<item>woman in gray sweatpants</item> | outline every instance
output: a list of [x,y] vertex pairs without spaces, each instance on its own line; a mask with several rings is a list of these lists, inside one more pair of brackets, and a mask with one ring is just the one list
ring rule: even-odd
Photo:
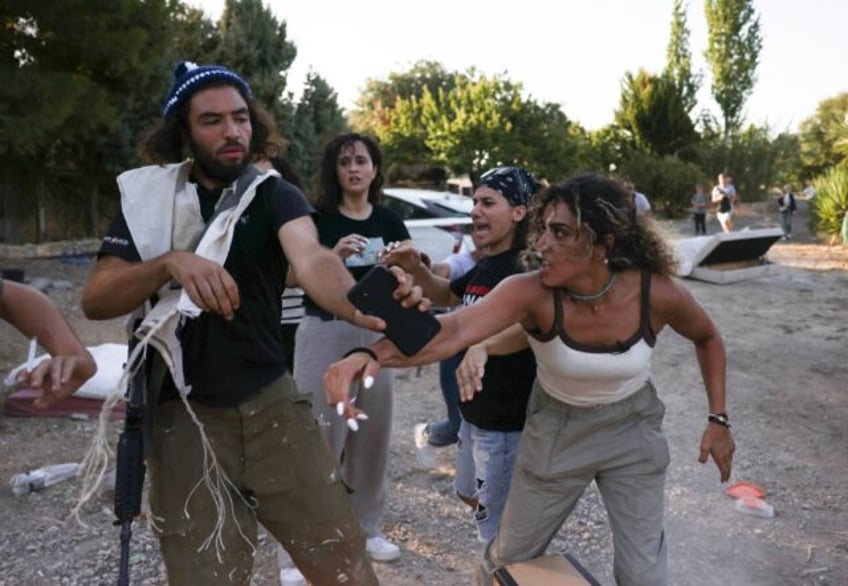
[[[352,325],[323,310],[307,297],[304,301],[305,315],[296,335],[294,366],[294,376],[299,389],[312,394],[313,410],[329,446],[340,462],[344,480],[353,491],[352,502],[366,536],[366,551],[373,561],[391,561],[400,557],[400,549],[380,533],[387,492],[387,471],[393,400],[393,375],[390,370],[380,374],[369,390],[351,389],[357,405],[365,409],[370,419],[358,421],[358,431],[352,431],[335,410],[335,405],[328,405],[323,390],[323,376],[329,365],[353,348],[369,345],[381,335]],[[326,145],[321,167],[321,187],[316,204],[318,214],[314,216],[320,242],[340,256],[357,281],[372,267],[380,262],[383,249],[388,243],[409,240],[409,234],[401,217],[393,211],[378,205],[382,180],[382,156],[376,142],[368,136],[352,133],[337,136]]]
[[353,489],[352,498],[353,508],[359,518],[366,536],[379,536],[386,496],[386,476],[393,402],[393,369],[382,370],[371,388],[364,390],[359,384],[354,389],[355,403],[368,413],[369,420],[360,422],[358,431],[352,432],[332,406],[327,405],[323,390],[323,376],[330,364],[351,348],[368,345],[378,339],[381,335],[337,319],[325,320],[318,316],[306,315],[298,329],[295,348],[296,380],[298,388],[311,391],[313,401],[313,411],[332,452],[340,460],[345,482]]

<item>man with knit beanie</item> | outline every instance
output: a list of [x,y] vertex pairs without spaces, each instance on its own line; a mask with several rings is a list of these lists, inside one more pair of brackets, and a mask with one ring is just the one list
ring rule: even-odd
[[[310,206],[302,192],[271,170],[261,171],[251,162],[277,154],[282,142],[269,115],[257,104],[245,79],[223,66],[182,63],[175,69],[175,81],[164,102],[161,119],[141,147],[150,165],[120,174],[121,207],[102,242],[97,262],[81,296],[84,313],[91,319],[108,319],[130,313],[148,334],[139,344],[151,343],[146,355],[148,464],[150,505],[170,584],[248,584],[251,575],[259,522],[280,541],[312,584],[372,585],[378,583],[364,549],[365,541],[335,463],[312,416],[309,398],[295,389],[279,328],[280,301],[289,267],[306,293],[329,311],[365,328],[382,330],[384,322],[356,311],[344,295],[355,282],[337,256],[319,244]],[[420,291],[400,269],[394,269],[400,283],[396,295],[408,306],[421,302]]]

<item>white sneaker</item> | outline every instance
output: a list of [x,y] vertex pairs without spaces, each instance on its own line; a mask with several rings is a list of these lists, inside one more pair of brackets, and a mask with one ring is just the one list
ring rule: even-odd
[[396,545],[392,543],[382,536],[368,537],[366,543],[366,551],[368,555],[372,560],[385,562],[394,561],[400,557],[400,548]]
[[437,469],[436,449],[428,443],[427,423],[419,423],[414,428],[414,440],[416,451],[416,459],[419,466],[425,469]]

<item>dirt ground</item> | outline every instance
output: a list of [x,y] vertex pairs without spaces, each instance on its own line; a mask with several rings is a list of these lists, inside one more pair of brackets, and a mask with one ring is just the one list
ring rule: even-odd
[[[722,286],[688,279],[685,283],[718,323],[727,347],[729,410],[738,447],[732,481],[752,481],[765,488],[776,513],[771,520],[742,515],[724,494],[714,464],[697,464],[698,445],[708,411],[692,348],[670,330],[660,336],[654,362],[654,379],[667,408],[665,427],[672,453],[666,492],[670,585],[848,585],[848,352],[848,249],[816,243],[805,231],[803,213],[795,220],[796,239],[774,244],[767,256],[780,270],[772,276]],[[0,417],[0,585],[84,585],[116,583],[119,554],[119,529],[113,526],[110,497],[86,505],[82,517],[85,525],[64,521],[80,490],[76,478],[24,497],[13,497],[7,483],[14,474],[40,466],[81,459],[95,425],[92,420]],[[415,467],[412,426],[443,413],[435,366],[399,372],[392,450],[391,487],[384,532],[403,549],[400,561],[375,565],[383,585],[467,585],[480,551],[469,511],[452,496],[453,448],[440,449],[438,470],[426,472]],[[603,584],[612,584],[610,528],[595,488],[590,489],[550,549],[570,551]],[[41,277],[70,283],[70,288],[48,290],[88,345],[124,341],[120,320],[97,324],[83,319],[78,306],[80,288],[90,267],[53,260],[0,260],[0,265],[25,268],[27,279]],[[131,584],[165,585],[166,581],[155,539],[146,522],[137,522],[131,548]],[[6,324],[0,324],[0,374],[25,360],[28,342]],[[261,540],[253,585],[278,584],[272,539]],[[746,211],[739,226],[776,222],[775,213]],[[690,234],[690,223],[684,221],[663,223],[672,237]],[[717,231],[714,219],[707,228]]]

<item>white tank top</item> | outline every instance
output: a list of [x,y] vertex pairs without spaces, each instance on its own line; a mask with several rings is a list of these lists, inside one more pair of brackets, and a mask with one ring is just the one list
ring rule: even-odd
[[650,327],[650,273],[644,271],[642,278],[639,328],[630,338],[613,346],[595,347],[580,344],[570,339],[562,326],[562,309],[561,294],[558,289],[554,289],[555,317],[552,330],[546,334],[529,334],[528,339],[537,359],[537,378],[544,391],[554,398],[567,404],[580,407],[606,404],[618,401],[639,390],[650,379],[650,362],[656,339]]

